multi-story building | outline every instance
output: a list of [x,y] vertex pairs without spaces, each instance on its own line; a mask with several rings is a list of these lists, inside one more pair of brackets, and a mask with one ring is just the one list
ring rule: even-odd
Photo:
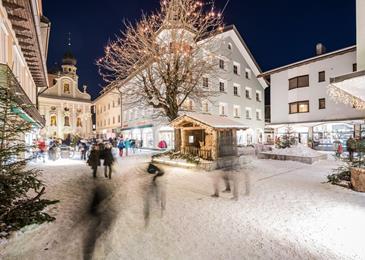
[[[239,144],[244,145],[262,142],[263,140],[265,121],[264,114],[265,110],[264,97],[264,90],[267,86],[266,82],[263,78],[258,79],[257,76],[261,73],[260,69],[240,34],[234,26],[228,26],[222,33],[221,37],[223,42],[217,64],[219,64],[219,75],[214,77],[203,77],[201,83],[204,87],[208,87],[216,90],[220,92],[213,103],[202,100],[198,105],[191,100],[187,100],[181,112],[187,111],[192,112],[219,115],[223,117],[228,117],[247,126],[247,130],[238,132],[237,136]],[[168,126],[165,122],[160,123],[151,119],[150,108],[144,110],[132,109],[113,105],[119,104],[120,96],[116,90],[103,93],[94,103],[96,114],[96,130],[99,135],[112,136],[119,132],[128,138],[138,139],[142,140],[145,147],[156,147],[161,140],[165,140],[170,147],[174,144],[174,136],[173,129]]]
[[356,62],[356,47],[354,46],[328,53],[324,53],[324,46],[318,43],[317,48],[317,56],[291,64],[264,73],[260,76],[269,78],[271,86],[271,121],[268,126],[275,129],[275,136],[279,136],[285,133],[289,126],[295,132],[299,141],[305,144],[310,143],[314,148],[324,150],[333,150],[335,141],[340,141],[343,143],[351,136],[355,134],[360,136],[361,127],[364,123],[364,112],[357,110],[351,106],[336,102],[329,97],[328,92],[328,87],[330,83],[330,79],[356,71],[357,67]]
[[33,123],[37,126],[33,132],[26,135],[27,142],[32,142],[32,139],[36,137],[37,131],[45,124],[44,120],[37,109],[37,101],[38,89],[48,86],[46,59],[48,48],[48,41],[50,28],[50,24],[47,18],[42,15],[42,0],[21,0],[17,1],[3,0],[0,3],[0,84],[11,84],[19,104],[28,104],[23,110],[19,110],[20,117]]
[[42,116],[46,119],[46,123],[45,127],[42,131],[42,135],[48,138],[55,137],[63,139],[73,136],[78,136],[84,138],[88,138],[92,136],[91,101],[91,97],[87,92],[87,87],[83,85],[83,90],[80,91],[78,82],[79,78],[77,74],[77,61],[71,52],[66,52],[63,58],[61,68],[53,68],[48,76],[49,80],[49,87],[41,90],[39,98],[39,110]]

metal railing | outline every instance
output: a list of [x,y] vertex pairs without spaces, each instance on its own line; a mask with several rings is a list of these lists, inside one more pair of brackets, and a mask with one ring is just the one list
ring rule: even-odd
[[14,99],[21,109],[30,117],[41,127],[45,126],[45,119],[41,115],[26,93],[22,87],[14,74],[10,68],[7,64],[0,64],[0,84],[2,87],[9,88],[14,96]]

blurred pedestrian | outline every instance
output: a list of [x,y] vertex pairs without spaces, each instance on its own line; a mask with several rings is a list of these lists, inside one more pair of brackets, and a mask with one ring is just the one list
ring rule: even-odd
[[104,173],[105,177],[111,179],[112,173],[112,166],[114,162],[114,158],[112,152],[112,145],[108,144],[107,144],[104,150]]
[[125,147],[124,143],[124,139],[122,137],[119,141],[117,147],[118,145],[119,155],[121,157],[123,157],[123,151]]
[[38,142],[37,146],[38,144],[39,155],[43,161],[44,163],[45,161],[45,155],[46,149],[46,145],[45,141],[41,138]]
[[91,151],[87,162],[90,167],[92,168],[93,172],[93,177],[96,178],[97,176],[97,167],[101,165],[100,161],[99,146],[92,145],[94,146],[91,147]]
[[125,151],[125,155],[128,156],[128,152],[131,146],[131,143],[129,139],[128,138],[124,141]]

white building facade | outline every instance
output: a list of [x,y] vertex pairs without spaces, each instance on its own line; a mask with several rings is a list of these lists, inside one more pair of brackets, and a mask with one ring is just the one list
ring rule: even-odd
[[87,92],[86,86],[83,87],[83,91],[79,90],[76,64],[76,60],[71,53],[66,53],[64,57],[62,66],[60,70],[56,70],[49,74],[50,86],[49,88],[43,90],[39,98],[39,111],[46,121],[45,127],[42,131],[42,135],[47,138],[58,138],[65,139],[69,137],[76,136],[83,138],[88,138],[92,137],[91,97]]
[[[264,91],[267,86],[265,79],[256,77],[261,73],[260,69],[236,28],[234,26],[226,27],[222,35],[223,43],[220,57],[217,57],[219,66],[219,74],[214,77],[207,76],[202,78],[202,85],[220,91],[219,96],[214,98],[214,102],[209,102],[202,100],[198,104],[191,101],[187,100],[180,114],[184,114],[184,111],[217,115],[230,118],[247,126],[247,130],[238,132],[237,136],[239,145],[247,145],[263,142],[265,122],[264,111]],[[157,148],[159,141],[165,141],[170,148],[174,143],[174,134],[173,129],[168,126],[166,122],[158,122],[151,119],[151,108],[146,108],[145,110],[129,109],[118,106],[114,107],[113,104],[119,104],[118,99],[123,103],[118,92],[115,90],[102,95],[94,103],[94,110],[96,113],[96,131],[98,135],[105,137],[114,137],[120,133],[127,138],[139,139],[143,141],[143,146],[147,148]]]
[[39,131],[44,125],[44,120],[37,109],[37,96],[39,88],[43,88],[48,86],[46,62],[48,49],[48,42],[50,30],[50,23],[47,18],[42,14],[42,0],[20,1],[1,0],[0,5],[0,83],[5,86],[10,83],[9,88],[13,90],[16,95],[16,100],[19,105],[27,104],[27,107],[18,110],[18,115],[25,120],[31,122],[34,126],[33,131],[26,134],[25,137],[27,143],[32,143],[33,139],[37,138]]
[[[273,128],[275,137],[279,137],[284,134],[289,126],[296,134],[299,142],[309,145],[318,150],[331,150],[335,149],[335,143],[341,142],[345,144],[347,139],[351,136],[359,137],[365,135],[364,112],[357,110],[350,105],[335,102],[328,96],[328,87],[332,78],[351,73],[357,71],[356,56],[356,47],[355,46],[328,53],[323,53],[312,58],[272,70],[262,74],[261,77],[266,77],[270,80],[271,88],[271,122],[268,127]],[[317,46],[321,49],[320,45]]]

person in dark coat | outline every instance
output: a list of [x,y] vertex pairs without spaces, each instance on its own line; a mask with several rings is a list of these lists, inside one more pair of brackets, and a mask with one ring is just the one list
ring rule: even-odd
[[99,150],[98,146],[92,146],[90,154],[87,162],[90,167],[92,168],[93,172],[93,177],[96,178],[97,176],[97,167],[101,165],[100,160]]
[[[112,146],[109,144],[105,146],[104,153],[104,173],[105,177],[111,179],[112,171],[112,166],[114,162],[114,158],[112,152]],[[109,174],[107,174],[108,170],[109,168]]]

